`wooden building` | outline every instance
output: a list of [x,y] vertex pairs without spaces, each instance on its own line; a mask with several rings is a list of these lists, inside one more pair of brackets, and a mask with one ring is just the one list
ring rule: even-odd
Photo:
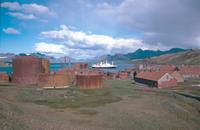
[[143,71],[139,73],[138,73],[135,78],[134,80],[139,83],[147,85],[151,87],[155,87],[162,88],[171,87],[177,85],[177,81],[173,76],[168,73],[159,71],[152,71],[154,72],[148,71]]

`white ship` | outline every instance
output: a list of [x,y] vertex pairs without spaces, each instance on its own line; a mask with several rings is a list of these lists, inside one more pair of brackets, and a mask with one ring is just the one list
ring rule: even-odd
[[92,65],[92,68],[116,68],[117,66],[118,65],[114,65],[113,61],[110,65],[110,63],[106,61],[104,62],[102,62],[95,64]]

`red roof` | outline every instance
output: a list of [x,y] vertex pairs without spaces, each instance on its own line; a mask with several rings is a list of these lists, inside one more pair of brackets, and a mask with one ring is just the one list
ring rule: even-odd
[[176,67],[171,65],[164,65],[159,68],[161,72],[162,71],[174,71]]
[[161,76],[163,76],[167,73],[163,71],[152,71],[154,72],[150,71],[143,71],[139,73],[136,75],[136,78],[139,78],[148,80],[157,81],[161,78],[163,77]]

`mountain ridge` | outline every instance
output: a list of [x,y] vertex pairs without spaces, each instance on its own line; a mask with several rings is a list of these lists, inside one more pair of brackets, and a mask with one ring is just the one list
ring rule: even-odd
[[186,51],[173,54],[167,54],[155,57],[138,60],[132,61],[129,63],[138,64],[167,64],[182,65],[182,64],[187,65],[200,65],[200,49],[191,49]]
[[[67,56],[67,61],[74,62],[80,61],[85,62],[98,62],[103,60],[114,61],[128,61],[138,59],[142,59],[149,58],[157,56],[160,56],[166,54],[172,54],[180,52],[182,52],[186,51],[185,49],[177,48],[173,48],[166,51],[156,50],[145,50],[139,49],[131,53],[123,54],[118,53],[114,55],[104,55],[90,59],[81,60],[77,60]],[[64,62],[64,57],[56,58],[53,56],[48,55],[37,52],[28,54],[24,53],[15,54],[11,53],[0,53],[0,57],[5,57],[7,58],[2,58],[1,61],[6,62],[11,62],[14,57],[17,56],[25,56],[27,55],[36,56],[40,58],[45,58],[49,60],[51,64],[52,63],[57,63]]]
[[152,50],[145,50],[139,49],[131,53],[123,54],[107,55],[106,54],[106,58],[104,55],[105,60],[114,61],[122,60],[123,61],[127,61],[137,59],[142,59],[149,58],[157,56],[160,56],[166,54],[173,54],[175,53],[187,51],[187,50],[180,48],[172,48],[170,49],[165,51],[157,50],[156,51]]

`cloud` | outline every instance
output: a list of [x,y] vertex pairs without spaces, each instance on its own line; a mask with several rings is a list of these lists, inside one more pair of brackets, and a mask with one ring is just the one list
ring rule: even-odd
[[36,43],[35,48],[36,51],[40,52],[49,53],[64,54],[65,53],[64,49],[65,51],[65,46],[63,45],[59,45],[51,43],[39,42],[40,43]]
[[9,34],[20,34],[20,32],[16,29],[10,27],[8,28],[4,28],[3,31],[4,33]]
[[59,30],[55,30],[51,31],[41,32],[41,35],[47,38],[53,39],[55,40],[62,41],[66,42],[66,45],[70,47],[76,47],[84,49],[96,49],[96,50],[100,49],[104,49],[108,51],[121,50],[125,49],[131,51],[132,51],[138,48],[138,47],[145,48],[141,40],[136,39],[132,38],[126,38],[128,39],[122,38],[114,38],[110,36],[104,35],[92,34],[88,34],[84,32],[80,31],[76,31],[70,30],[67,26],[63,25],[61,25]]
[[28,13],[40,14],[53,16],[54,14],[55,16],[55,12],[54,12],[50,10],[49,9],[48,7],[41,5],[39,5],[34,3],[32,4],[22,4],[22,6],[21,6],[24,11]]
[[8,14],[11,16],[15,17],[19,19],[29,20],[36,19],[36,17],[32,14],[26,14],[15,12],[9,12]]
[[[4,2],[0,4],[0,5],[2,8],[6,8],[12,11],[16,11],[14,12],[9,12],[8,14],[19,19],[27,20],[31,20],[35,19],[39,17],[54,16],[56,15],[56,13],[48,8],[48,7],[34,3],[28,4],[21,4],[21,5],[17,2]],[[41,19],[39,20],[43,21],[45,20]]]
[[38,52],[44,53],[50,55],[57,56],[55,57],[60,57],[66,55],[72,57],[76,59],[85,59],[93,57],[97,55],[98,54],[103,54],[104,51],[100,50],[91,50],[76,48],[71,48],[67,46],[60,44],[56,43],[40,42],[35,44],[35,51]]
[[17,2],[3,2],[5,3],[1,3],[1,7],[6,8],[10,10],[23,11],[25,13],[41,14],[46,15],[55,15],[55,12],[50,10],[49,8],[43,5],[35,4],[37,3],[25,4],[21,4],[21,5]]
[[0,4],[1,6],[1,7],[10,9],[11,10],[20,10],[21,8],[18,2],[5,2]]
[[115,23],[118,23],[119,25],[129,29],[133,31],[138,31],[144,34],[142,38],[144,42],[154,46],[158,44],[162,44],[162,46],[166,46],[191,48],[200,47],[200,42],[197,40],[200,35],[200,14],[199,16],[200,10],[200,1],[198,0],[150,0],[124,0],[118,4],[114,4],[103,2],[105,3],[98,3],[94,12],[96,17],[99,19],[107,20],[108,23],[110,19],[115,19]]
[[[48,50],[51,54],[52,52],[57,53],[62,53],[70,56],[76,58],[89,58],[103,55],[107,54],[124,53],[132,52],[139,48],[146,49],[159,49],[161,45],[155,46],[150,46],[145,44],[142,40],[133,38],[115,38],[111,36],[88,33],[81,31],[75,31],[67,26],[65,25],[60,25],[60,28],[56,30],[47,31],[41,32],[41,36],[48,40],[52,40],[53,43],[43,42],[39,44],[37,43],[36,51],[44,52],[48,52]],[[50,49],[53,48],[58,48],[54,50]]]

